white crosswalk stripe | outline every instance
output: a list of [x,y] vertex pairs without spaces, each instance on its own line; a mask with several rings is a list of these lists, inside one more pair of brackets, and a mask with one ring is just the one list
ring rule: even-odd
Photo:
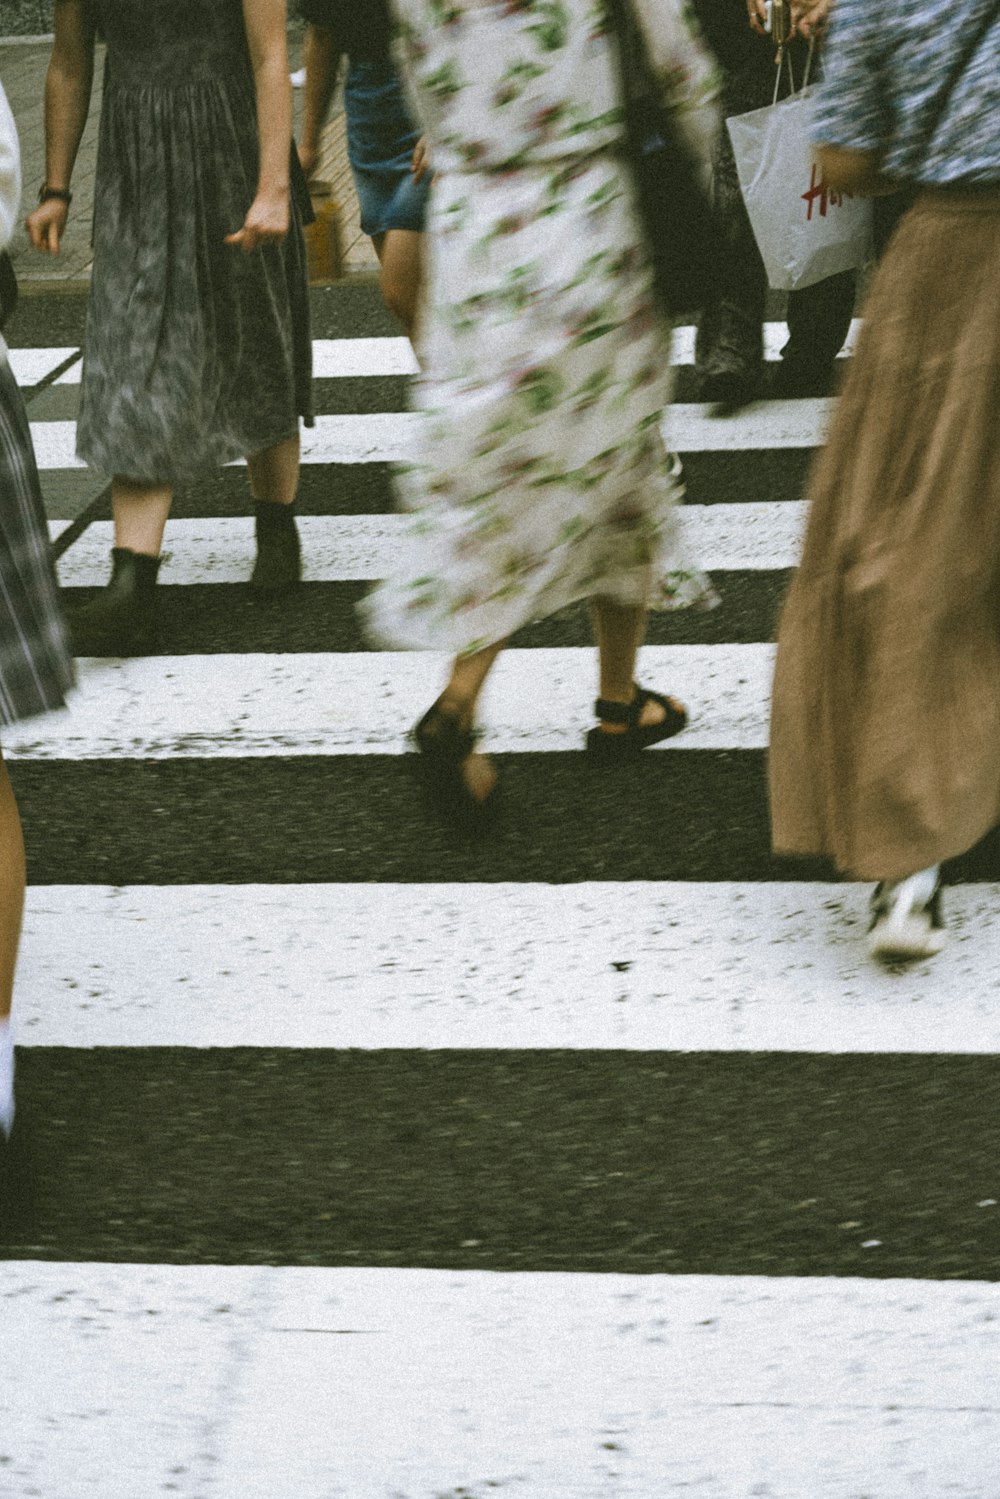
[[[214,757],[239,758],[275,755],[390,755],[408,752],[408,730],[445,679],[447,658],[434,652],[220,655],[84,660],[71,709],[13,727],[4,738],[12,758],[57,759]],[[767,644],[715,646],[647,646],[642,655],[643,676],[686,701],[692,720],[682,736],[653,748],[653,753],[674,748],[757,749],[765,747],[773,647]],[[570,647],[505,651],[487,685],[482,702],[483,748],[498,753],[560,752],[580,749],[596,690],[592,652]]]
[[[315,339],[313,346],[313,372],[315,378],[381,377],[415,374],[419,367],[408,339],[382,336],[370,338]],[[51,357],[60,353],[65,357],[74,351],[70,349],[60,350],[33,349],[14,351],[12,357],[18,380],[33,384],[62,361]],[[674,330],[672,359],[677,365],[694,363],[695,329],[692,325],[681,325]],[[777,360],[788,337],[788,328],[785,322],[767,322],[765,326],[765,359],[770,362]],[[82,366],[79,360],[73,367],[58,377],[56,384],[80,384]],[[861,324],[855,319],[841,355],[846,358],[852,352]]]
[[[887,973],[868,962],[858,938],[866,920],[865,895],[854,886],[828,885],[768,884],[609,881],[576,885],[478,884],[113,887],[63,886],[34,889],[27,909],[20,1008],[22,1041],[27,1045],[349,1048],[588,1048],[682,1052],[993,1053],[1000,1049],[1000,984],[992,954],[1000,927],[1000,885],[970,886],[953,891],[949,909],[958,935],[975,928],[981,940],[968,952],[959,941],[929,968]],[[79,986],[80,954],[86,954],[86,987]]]
[[[216,1266],[23,1264],[0,1265],[7,1359],[17,1370],[20,1398],[4,1428],[5,1446],[37,1451],[34,1472],[39,1493],[73,1496],[104,1486],[111,1471],[121,1494],[149,1493],[157,1479],[193,1496],[350,1495],[351,1499],[514,1492],[582,1499],[681,1493],[695,1485],[713,1496],[747,1495],[762,1472],[774,1496],[878,1494],[878,1499],[909,1499],[918,1492],[984,1499],[979,1477],[992,1472],[1000,1421],[995,1372],[996,1287],[992,1284],[724,1277]],[[40,1443],[27,1412],[41,1406],[65,1439]]]
[[[817,447],[823,442],[832,410],[832,398],[762,401],[731,417],[714,417],[710,404],[673,404],[663,427],[668,446],[681,454],[714,451],[759,451]],[[412,412],[318,416],[314,427],[303,429],[301,454],[303,465],[407,462],[413,458],[415,425],[421,418]],[[75,452],[76,427],[73,421],[49,421],[31,423],[39,470],[85,468]]]
[[[685,536],[691,550],[708,570],[772,570],[796,566],[807,514],[804,501],[686,506],[683,515]],[[396,567],[401,560],[407,519],[404,515],[388,514],[373,516],[302,516],[297,520],[302,540],[304,579],[311,582],[373,581]],[[172,585],[243,583],[250,575],[254,553],[253,521],[250,517],[174,520],[166,541],[160,581]],[[112,522],[94,522],[59,562],[59,576],[63,586],[98,586],[106,581],[108,552],[113,544]]]
[[[7,358],[16,380],[23,386],[33,386],[52,374],[64,362],[79,351],[72,346],[63,347],[17,348],[7,350]],[[72,367],[59,379],[79,380],[80,363],[78,358]]]

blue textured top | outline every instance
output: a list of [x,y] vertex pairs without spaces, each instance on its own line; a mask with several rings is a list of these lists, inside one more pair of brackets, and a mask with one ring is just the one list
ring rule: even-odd
[[812,134],[815,143],[876,153],[885,175],[924,185],[1000,183],[1000,0],[835,0]]

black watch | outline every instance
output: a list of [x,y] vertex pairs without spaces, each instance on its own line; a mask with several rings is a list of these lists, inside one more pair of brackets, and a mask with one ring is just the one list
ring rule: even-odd
[[69,189],[50,187],[46,182],[40,188],[38,200],[40,204],[50,200],[60,200],[68,206],[72,203],[72,195]]

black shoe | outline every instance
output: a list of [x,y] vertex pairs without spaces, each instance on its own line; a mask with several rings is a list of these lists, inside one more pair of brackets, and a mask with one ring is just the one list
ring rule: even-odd
[[257,555],[250,582],[251,588],[258,593],[276,594],[295,586],[301,579],[301,547],[292,507],[271,501],[255,503],[255,524]]
[[[624,726],[624,732],[610,732],[598,726],[590,730],[586,739],[586,746],[589,753],[604,763],[619,762],[636,754],[648,746],[674,736],[687,725],[687,711],[669,697],[643,688],[636,684],[632,703],[626,704],[598,698],[595,704],[595,712],[603,722]],[[642,712],[650,700],[659,704],[664,708],[665,716],[661,721],[646,725],[640,723]]]
[[426,798],[433,811],[463,836],[471,839],[481,837],[494,823],[499,805],[499,788],[496,783],[484,799],[476,798],[467,783],[463,768],[468,757],[473,753],[478,736],[473,730],[463,728],[456,717],[443,709],[439,701],[434,703],[412,730],[412,738],[419,752],[418,765]]
[[122,656],[145,655],[154,651],[157,643],[155,585],[161,559],[117,547],[112,549],[112,575],[109,582],[93,600],[66,613],[72,651],[75,656],[103,655]]
[[701,376],[698,387],[699,400],[711,404],[710,416],[723,417],[734,415],[755,401],[760,395],[758,378],[746,372],[727,372]]

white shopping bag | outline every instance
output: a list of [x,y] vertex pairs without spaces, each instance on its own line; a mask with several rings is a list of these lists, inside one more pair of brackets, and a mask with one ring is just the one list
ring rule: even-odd
[[727,120],[744,201],[772,288],[797,290],[860,265],[870,253],[872,238],[872,202],[832,191],[823,180],[809,138],[812,102],[816,90],[814,85],[781,102]]

